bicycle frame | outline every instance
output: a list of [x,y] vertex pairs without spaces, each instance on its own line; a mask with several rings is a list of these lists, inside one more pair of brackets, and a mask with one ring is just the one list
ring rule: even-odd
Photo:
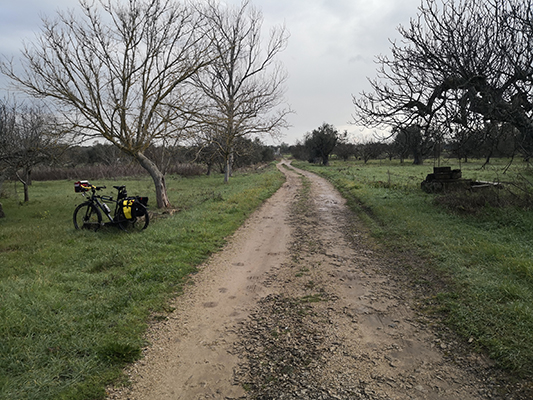
[[[115,217],[118,215],[119,200],[114,200],[112,196],[103,195],[101,196],[96,194],[96,190],[104,189],[107,187],[103,186],[104,187],[96,187],[91,189],[92,193],[88,200],[92,203],[96,205],[107,217],[112,224],[118,223],[117,222]],[[111,210],[107,203],[115,203],[114,215],[111,215]],[[84,192],[82,196],[86,197]]]

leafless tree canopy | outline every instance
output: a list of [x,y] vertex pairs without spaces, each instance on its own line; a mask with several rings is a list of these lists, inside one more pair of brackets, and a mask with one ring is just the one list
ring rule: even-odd
[[217,56],[216,60],[195,77],[195,83],[202,93],[201,110],[196,117],[202,124],[203,140],[208,143],[216,144],[226,160],[226,182],[229,176],[230,163],[237,139],[258,134],[278,135],[282,128],[287,127],[286,116],[291,112],[289,108],[282,105],[286,75],[281,65],[276,59],[279,53],[285,49],[288,37],[287,33],[283,27],[272,29],[265,47],[261,44],[262,14],[244,0],[239,7],[223,7],[213,0],[209,0],[204,10],[213,32],[213,49]]
[[24,184],[25,201],[29,200],[28,186],[31,182],[31,172],[33,168],[44,160],[49,160],[60,153],[62,146],[61,141],[65,138],[65,134],[56,118],[47,111],[43,106],[36,104],[28,104],[18,103],[13,100],[0,100],[0,186],[4,178],[10,175],[15,176]]
[[100,0],[96,3],[86,0],[80,0],[81,16],[73,12],[59,12],[56,19],[44,19],[41,33],[38,40],[27,45],[23,53],[24,73],[18,73],[10,62],[1,63],[1,70],[19,84],[30,95],[54,99],[65,117],[78,132],[88,136],[102,137],[139,161],[153,177],[156,188],[158,207],[169,206],[163,175],[144,154],[149,145],[160,139],[174,137],[182,133],[184,111],[188,94],[183,83],[211,61],[204,17],[188,3],[165,0],[133,0],[125,2],[117,0]]
[[374,127],[390,126],[395,127],[418,126],[426,128],[432,127],[450,131],[452,127],[478,127],[488,123],[510,124],[528,136],[533,136],[532,110],[533,56],[533,13],[531,1],[518,0],[424,0],[417,18],[411,20],[409,27],[400,27],[399,31],[403,37],[401,42],[392,44],[392,57],[380,56],[377,78],[371,81],[372,90],[354,98],[356,124]]

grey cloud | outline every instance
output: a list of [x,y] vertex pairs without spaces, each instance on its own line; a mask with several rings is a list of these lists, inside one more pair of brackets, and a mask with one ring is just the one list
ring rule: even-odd
[[[284,24],[291,34],[288,49],[280,56],[290,76],[287,85],[286,100],[297,113],[289,118],[292,126],[283,141],[291,143],[324,122],[330,123],[338,127],[346,127],[353,111],[352,97],[368,87],[367,77],[375,74],[374,60],[376,55],[389,53],[389,38],[397,37],[396,29],[400,24],[407,25],[410,17],[415,17],[421,0],[289,0],[252,0],[252,4],[263,11],[266,36],[271,26]],[[14,0],[3,6],[0,16],[0,55],[16,52],[21,48],[22,38],[33,40],[33,33],[39,30],[41,14],[53,16],[58,9],[77,8],[77,0]],[[225,0],[229,4],[240,4],[242,0]],[[354,136],[359,132],[359,128],[353,127]]]

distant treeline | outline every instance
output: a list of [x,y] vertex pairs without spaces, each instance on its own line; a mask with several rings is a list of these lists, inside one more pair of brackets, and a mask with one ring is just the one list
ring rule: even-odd
[[[39,181],[44,180],[83,179],[99,179],[129,176],[147,176],[147,171],[138,164],[135,160],[119,150],[114,145],[97,143],[91,146],[73,146],[64,149],[59,156],[42,163],[34,168],[31,173],[31,179]],[[224,159],[220,156],[215,143],[205,146],[176,146],[172,147],[152,146],[146,150],[147,156],[154,161],[165,174],[175,174],[187,176],[224,172]],[[235,149],[233,160],[233,168],[240,168],[260,163],[274,161],[276,148],[265,145],[259,140],[252,140],[240,138]]]
[[459,131],[454,137],[446,138],[433,131],[426,131],[416,126],[394,130],[392,136],[386,140],[371,139],[361,143],[350,143],[347,139],[347,133],[341,134],[331,125],[325,124],[305,136],[304,140],[289,148],[290,152],[294,158],[314,163],[321,162],[327,165],[327,160],[330,155],[335,155],[341,159],[357,158],[366,162],[370,160],[383,158],[404,160],[409,158],[415,164],[422,164],[425,159],[437,159],[441,157],[454,158],[468,162],[469,159],[484,159],[486,164],[493,158],[521,158],[528,162],[533,157],[533,139],[508,125],[495,125],[463,134]]

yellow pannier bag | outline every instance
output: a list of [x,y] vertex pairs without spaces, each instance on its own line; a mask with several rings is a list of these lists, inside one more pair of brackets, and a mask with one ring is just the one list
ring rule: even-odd
[[126,219],[131,219],[133,218],[132,211],[133,205],[135,201],[134,199],[127,199],[122,201],[122,207],[123,213]]

